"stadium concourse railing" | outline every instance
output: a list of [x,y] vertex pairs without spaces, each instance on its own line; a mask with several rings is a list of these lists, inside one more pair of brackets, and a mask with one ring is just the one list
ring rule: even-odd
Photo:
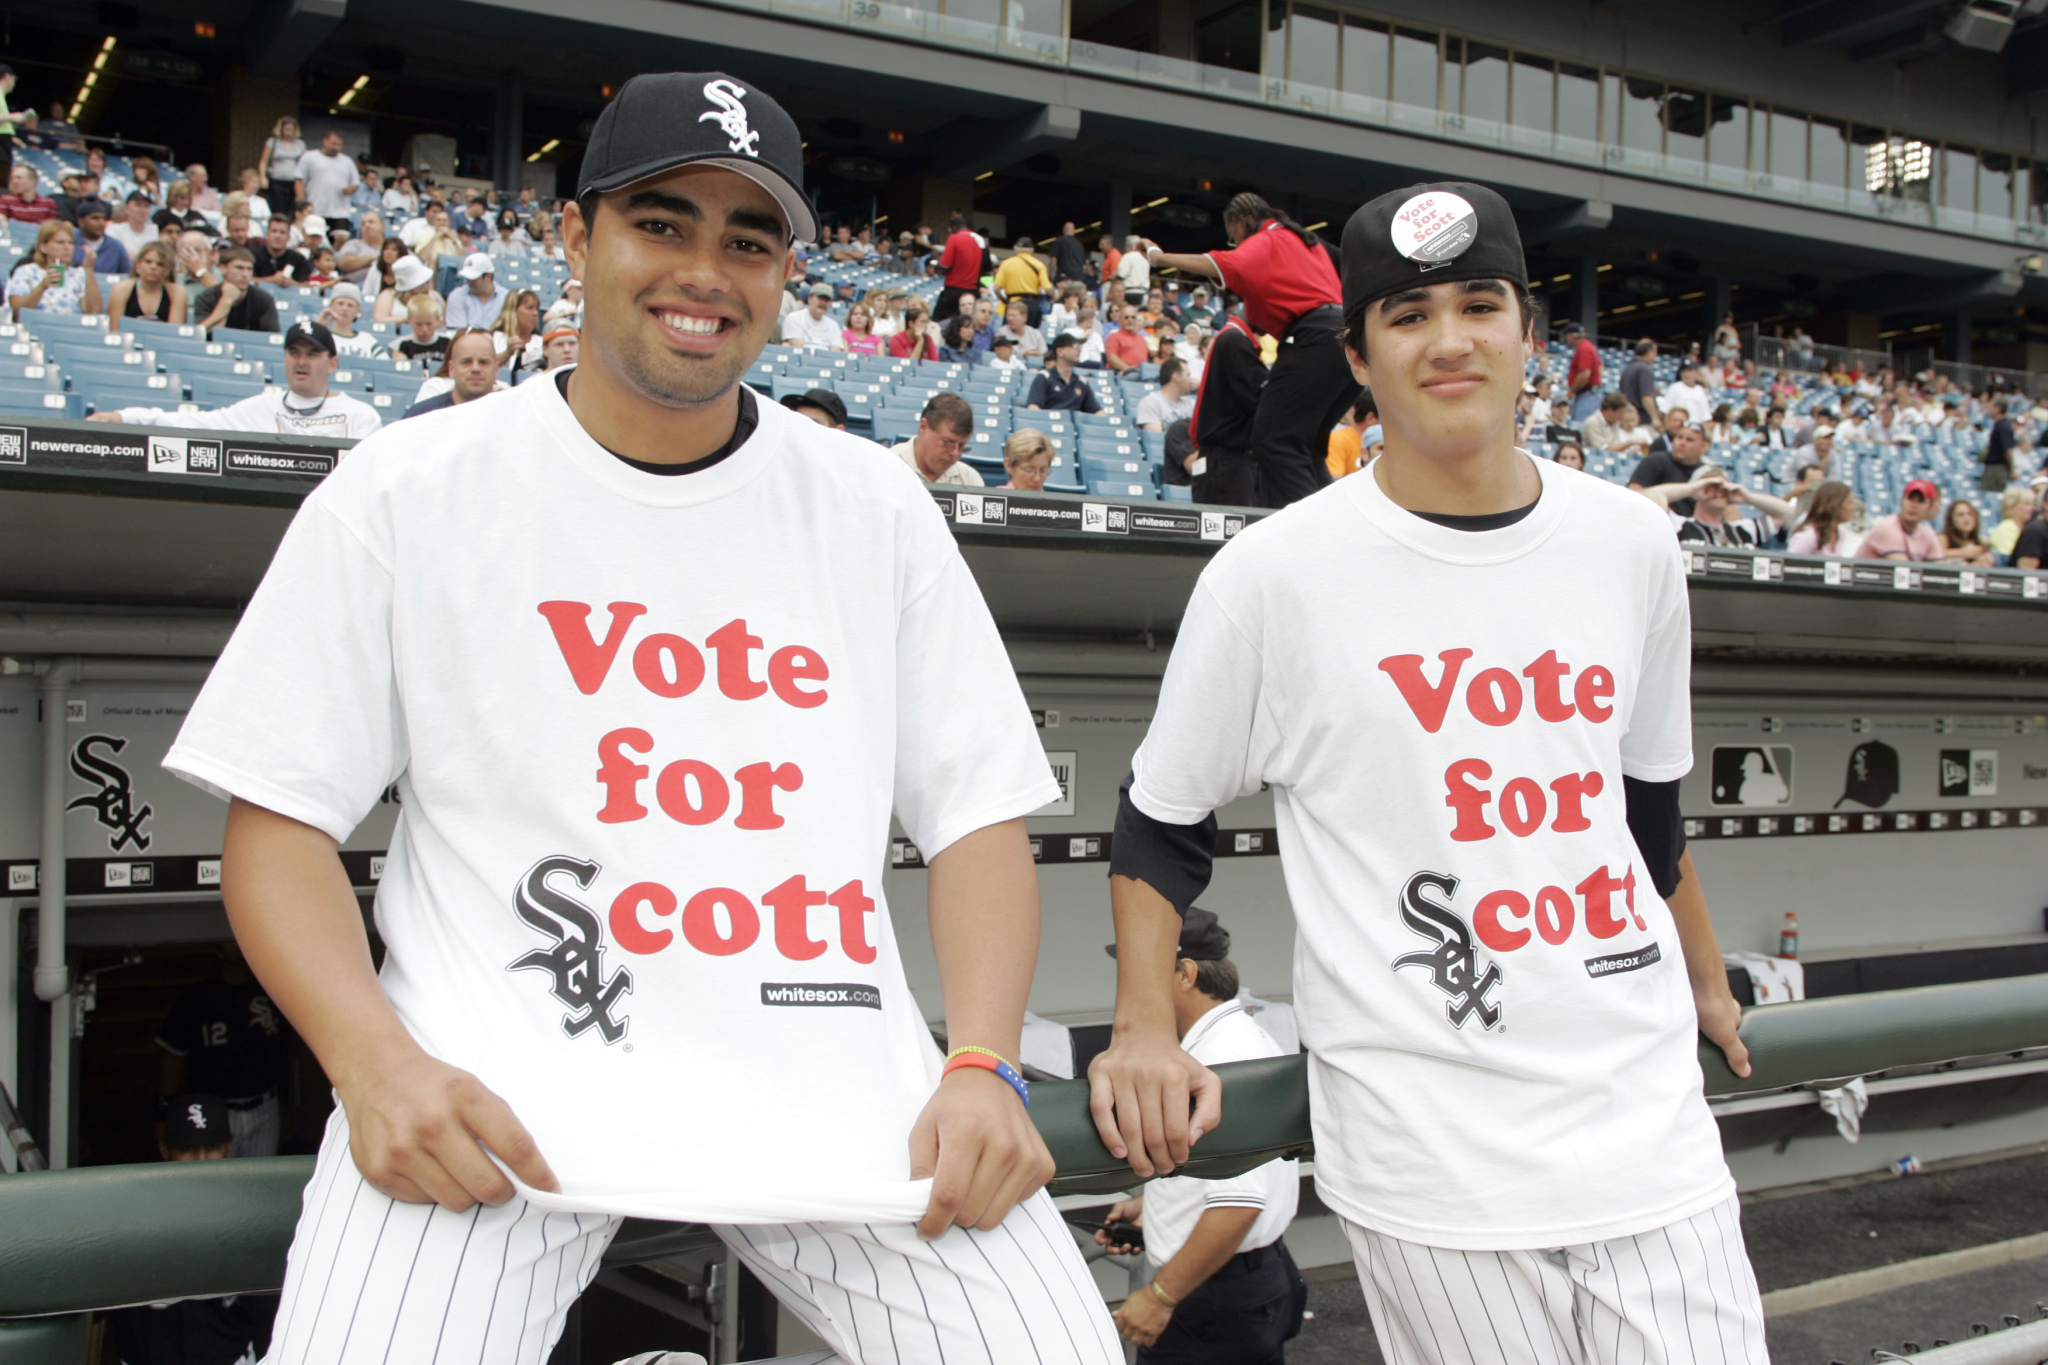
[[[313,1159],[289,1158],[115,1166],[0,1177],[0,1365],[77,1360],[86,1311],[132,1304],[275,1290],[281,1285],[287,1249]],[[2039,975],[1811,1000],[1749,1009],[1741,1030],[1755,1063],[1751,1077],[1735,1077],[1717,1049],[1702,1043],[1699,1058],[1710,1097],[1796,1090],[1899,1069],[1987,1061],[2048,1046],[2048,977]],[[1224,1123],[1202,1141],[1184,1174],[1221,1179],[1276,1158],[1313,1156],[1305,1055],[1219,1066],[1224,1083]],[[1090,1115],[1085,1080],[1038,1083],[1030,1111],[1058,1164],[1055,1193],[1108,1196],[1135,1184],[1128,1169],[1101,1145]],[[606,1256],[610,1265],[642,1263],[704,1244],[705,1232],[691,1226],[630,1220]]]

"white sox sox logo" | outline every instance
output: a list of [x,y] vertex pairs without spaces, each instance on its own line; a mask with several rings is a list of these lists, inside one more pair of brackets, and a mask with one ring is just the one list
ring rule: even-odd
[[73,774],[98,788],[97,792],[72,799],[65,809],[91,809],[99,825],[113,832],[109,840],[110,851],[118,852],[131,842],[138,852],[148,850],[153,839],[143,828],[153,814],[153,808],[145,804],[138,809],[134,806],[131,775],[109,755],[121,753],[129,741],[124,737],[95,734],[82,737],[74,747],[68,763]]
[[1489,963],[1480,971],[1470,928],[1453,910],[1424,898],[1423,889],[1437,890],[1447,897],[1454,897],[1461,880],[1454,876],[1426,871],[1413,874],[1402,889],[1400,904],[1403,921],[1413,931],[1436,944],[1435,948],[1399,956],[1393,967],[1421,966],[1431,971],[1433,985],[1450,997],[1446,1007],[1448,1020],[1460,1030],[1468,1018],[1476,1015],[1485,1029],[1494,1029],[1501,1021],[1501,1006],[1484,998],[1503,979],[1497,963]]
[[700,114],[698,122],[715,121],[730,139],[730,150],[756,157],[759,133],[750,129],[747,111],[741,101],[747,92],[731,80],[717,79],[707,83],[703,89],[704,97],[718,108]]
[[507,970],[538,969],[548,971],[555,978],[549,992],[571,1010],[561,1021],[565,1033],[573,1039],[594,1026],[608,1045],[625,1037],[629,1020],[612,1014],[622,996],[632,992],[632,976],[624,967],[603,978],[600,920],[592,910],[547,884],[552,875],[566,872],[581,890],[588,887],[601,869],[597,863],[559,855],[541,859],[522,877],[514,897],[515,912],[526,925],[555,940],[552,947],[531,951],[508,965]]
[[197,1103],[188,1104],[188,1121],[194,1129],[203,1132],[206,1127],[205,1117],[202,1106]]

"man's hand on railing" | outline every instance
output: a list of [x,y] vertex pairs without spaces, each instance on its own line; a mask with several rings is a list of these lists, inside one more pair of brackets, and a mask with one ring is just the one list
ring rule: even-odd
[[1215,1074],[1182,1050],[1170,1027],[1123,1033],[1089,1064],[1090,1108],[1103,1143],[1116,1158],[1128,1160],[1134,1173],[1141,1177],[1164,1176],[1188,1161],[1192,1145],[1221,1122],[1221,1082]]
[[1719,989],[1715,990],[1712,984],[1695,991],[1695,1002],[1700,1034],[1722,1049],[1731,1070],[1739,1077],[1748,1077],[1751,1072],[1748,1048],[1739,1035],[1742,1018],[1742,1007],[1729,990],[1724,975],[1718,982]]

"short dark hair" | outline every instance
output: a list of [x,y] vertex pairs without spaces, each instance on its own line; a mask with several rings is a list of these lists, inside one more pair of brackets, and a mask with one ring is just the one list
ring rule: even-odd
[[250,263],[253,267],[254,259],[253,252],[245,247],[231,245],[219,251],[217,255],[217,263],[222,266],[238,261],[244,261]]
[[1633,352],[1636,356],[1641,357],[1649,355],[1655,348],[1656,344],[1652,339],[1644,338],[1639,340],[1634,344]]
[[1162,385],[1170,382],[1185,369],[1185,363],[1177,358],[1170,358],[1160,363],[1158,378]]
[[1213,1000],[1227,1001],[1237,998],[1241,987],[1240,974],[1235,965],[1227,957],[1219,959],[1193,959],[1196,968],[1195,989]]
[[971,435],[975,425],[973,409],[960,394],[942,390],[929,400],[920,414],[923,421],[933,428],[942,426],[962,435]]
[[1362,421],[1367,415],[1377,415],[1377,406],[1370,387],[1364,387],[1360,392],[1351,409],[1353,421]]

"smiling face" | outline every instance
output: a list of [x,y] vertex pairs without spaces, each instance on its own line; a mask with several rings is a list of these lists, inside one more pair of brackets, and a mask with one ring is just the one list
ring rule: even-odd
[[1495,442],[1510,444],[1531,336],[1507,281],[1473,280],[1401,291],[1366,306],[1363,317],[1365,356],[1346,343],[1355,377],[1373,390],[1385,428],[1401,437],[1401,443],[1427,458],[1459,458]]
[[584,287],[584,335],[593,348],[593,359],[649,400],[666,406],[691,407],[716,401],[729,392],[766,344],[778,323],[780,295],[790,270],[787,221],[773,196],[750,178],[723,169],[698,164],[601,197],[591,224],[573,204],[562,214],[568,263]]

